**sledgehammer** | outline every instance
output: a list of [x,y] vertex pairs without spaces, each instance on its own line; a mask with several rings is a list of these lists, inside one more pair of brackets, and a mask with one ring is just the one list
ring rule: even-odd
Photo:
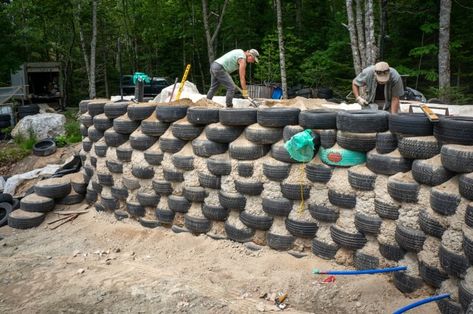
[[[248,96],[247,98],[251,103],[253,106],[257,108],[258,106],[259,108],[259,104],[257,104],[252,98]],[[239,93],[243,93],[241,88],[235,84],[234,84],[236,88],[241,92]]]

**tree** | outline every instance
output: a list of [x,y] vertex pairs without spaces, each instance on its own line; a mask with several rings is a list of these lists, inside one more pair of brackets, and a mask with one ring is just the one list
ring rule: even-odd
[[282,22],[281,1],[282,0],[276,0],[277,22],[278,36],[278,40],[280,60],[281,81],[283,93],[283,98],[287,100],[287,90],[286,69],[285,56],[284,35]]
[[362,0],[355,0],[356,4],[355,10],[356,14],[356,18],[354,17],[353,10],[353,0],[346,0],[346,6],[348,22],[347,26],[350,36],[350,41],[352,52],[354,69],[356,74],[360,73],[362,69],[369,65],[373,65],[376,61],[377,57],[377,49],[375,41],[374,23],[373,2],[372,0],[365,0],[362,6]]
[[224,15],[228,2],[228,0],[225,0],[221,12],[218,16],[218,21],[213,34],[211,34],[209,22],[208,5],[208,0],[202,0],[202,6],[203,22],[204,26],[207,45],[208,55],[209,64],[215,60],[215,49],[216,41],[218,34],[220,30]]
[[[450,53],[449,49],[450,41],[450,19],[452,3],[451,0],[441,0],[440,3],[439,28],[439,41],[438,62],[439,84],[439,89],[442,94],[449,89],[450,85]],[[449,97],[445,95],[442,97],[445,101]]]

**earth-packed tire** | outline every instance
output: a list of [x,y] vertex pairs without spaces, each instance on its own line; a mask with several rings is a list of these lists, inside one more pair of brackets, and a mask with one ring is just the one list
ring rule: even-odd
[[422,261],[419,261],[419,273],[420,277],[424,280],[424,282],[431,286],[435,288],[440,288],[441,284],[444,280],[448,279],[448,275],[443,271],[442,270],[427,264]]
[[191,206],[191,202],[188,201],[184,196],[170,195],[168,198],[168,205],[169,209],[176,213],[187,213]]
[[283,141],[286,142],[290,140],[294,135],[303,131],[304,131],[304,128],[302,126],[298,125],[288,125],[283,128]]
[[113,129],[108,129],[104,134],[104,139],[107,146],[112,147],[117,147],[127,142],[129,138],[129,136],[125,134],[122,134],[118,133]]
[[351,209],[355,208],[356,204],[356,195],[353,193],[344,193],[335,190],[329,189],[328,192],[328,198],[331,204],[338,206],[342,208]]
[[435,124],[434,131],[434,136],[443,144],[473,145],[473,117],[463,116],[440,116],[439,122]]
[[118,101],[116,102],[109,102],[104,105],[104,113],[108,118],[113,120],[114,119],[126,113],[127,113],[127,108],[130,102],[126,101]]
[[257,110],[257,123],[262,126],[272,128],[281,128],[287,125],[297,125],[299,122],[299,117],[300,109],[291,107],[271,107],[269,108],[261,108]]
[[220,203],[222,207],[229,209],[240,211],[244,211],[246,204],[246,198],[242,195],[238,193],[230,193],[222,191],[219,191],[219,195],[218,193]]
[[228,238],[234,241],[243,243],[251,241],[255,233],[256,232],[252,229],[247,227],[244,229],[240,229],[228,223],[228,221],[226,221],[224,227]]
[[147,193],[142,191],[138,191],[136,195],[137,200],[139,204],[145,207],[156,207],[158,204],[160,200],[160,195],[153,193]]
[[426,210],[422,210],[419,214],[419,225],[422,230],[425,234],[436,237],[440,239],[441,239],[443,234],[446,230],[446,228],[431,216]]
[[249,182],[241,180],[236,179],[235,182],[235,187],[237,191],[238,192],[244,195],[248,195],[257,196],[261,194],[263,190],[263,182],[258,181],[256,182]]
[[441,157],[442,165],[448,170],[459,173],[466,173],[473,172],[473,146],[467,146],[452,144],[443,145],[441,149]]
[[158,120],[167,123],[171,123],[175,121],[179,120],[186,116],[189,107],[186,105],[172,104],[174,105],[157,105],[156,108],[156,113]]
[[354,189],[364,191],[370,191],[374,190],[374,186],[376,179],[377,175],[365,167],[367,166],[362,166],[358,166],[352,167],[348,169],[348,179],[349,183]]
[[116,199],[122,201],[126,201],[129,195],[128,189],[126,187],[122,186],[115,186],[111,187],[111,196]]
[[199,172],[198,175],[198,179],[201,186],[206,188],[215,189],[220,189],[221,185],[221,178],[219,177],[209,173]]
[[152,186],[154,191],[159,195],[163,196],[167,196],[172,194],[173,190],[171,182],[169,182],[165,180],[156,180],[156,179],[152,181]]
[[336,142],[337,136],[337,130],[335,129],[327,129],[325,130],[320,130],[319,132],[321,147],[326,148],[330,148],[334,146]]
[[279,162],[277,163],[263,162],[263,173],[269,180],[276,181],[282,181],[288,177],[291,168],[291,164]]
[[358,232],[354,233],[347,232],[342,229],[339,226],[333,225],[330,228],[330,230],[332,239],[335,243],[344,248],[351,250],[355,250],[363,248],[367,241],[367,240],[363,234]]
[[184,222],[185,226],[191,233],[196,234],[206,233],[210,230],[212,226],[212,222],[206,218],[204,217],[195,217],[188,214],[185,214],[184,218]]
[[130,135],[129,140],[130,145],[133,149],[143,151],[147,150],[149,148],[155,144],[158,139],[157,137],[150,136],[143,133],[142,132],[140,128],[134,132]]
[[220,110],[219,115],[219,122],[224,125],[233,126],[245,126],[253,124],[257,122],[257,109],[253,108],[226,108]]
[[416,203],[418,200],[420,186],[413,178],[409,173],[399,173],[388,178],[387,189],[390,196],[395,200],[401,202],[412,203]]
[[460,278],[464,276],[465,271],[469,268],[469,262],[463,252],[459,254],[452,251],[447,248],[443,245],[441,245],[439,250],[439,254],[438,254],[441,266],[448,275],[453,276]]
[[408,172],[411,168],[412,161],[404,158],[396,151],[386,154],[380,154],[375,151],[377,150],[373,150],[367,153],[366,167],[373,172],[378,174],[393,175],[399,172]]
[[271,216],[278,216],[287,217],[291,211],[293,206],[293,202],[290,200],[284,197],[272,198],[263,197],[262,200],[262,208],[264,212]]
[[376,216],[372,216],[364,214],[358,212],[358,213],[355,214],[354,223],[355,221],[355,226],[357,230],[364,234],[371,234],[375,235],[379,234],[382,221],[381,217]]
[[258,230],[269,230],[273,222],[273,218],[269,216],[262,215],[262,216],[257,215],[253,215],[245,211],[244,211],[240,213],[240,219],[244,224],[250,228]]
[[407,252],[398,245],[393,245],[381,243],[379,243],[379,251],[382,256],[387,259],[393,261],[398,261],[402,259],[406,253]]
[[171,131],[173,135],[177,138],[182,139],[180,140],[190,141],[196,138],[201,134],[205,127],[201,126],[192,124],[187,121],[187,120],[184,119],[179,121],[174,122],[171,126]]
[[140,122],[129,119],[128,115],[125,114],[113,120],[113,128],[117,133],[126,134],[130,134],[134,132],[140,125]]
[[309,198],[310,196],[311,186],[307,184],[287,183],[281,183],[281,191],[283,196],[288,199],[293,200],[305,200]]
[[36,194],[47,197],[52,198],[62,198],[66,196],[71,192],[71,188],[70,179],[62,177],[63,178],[53,178],[47,179],[40,181],[35,185],[34,189]]
[[467,173],[469,174],[464,174],[459,176],[458,184],[459,190],[460,195],[471,201],[472,199],[473,201],[473,173]]
[[171,160],[173,165],[177,168],[186,171],[192,171],[194,168],[194,155],[192,154],[182,154],[178,153],[173,155],[172,154]]
[[411,293],[421,288],[423,284],[423,282],[421,278],[412,276],[404,272],[395,272],[393,275],[393,282],[397,289],[402,292],[405,293]]
[[170,126],[170,123],[166,123],[158,120],[155,114],[152,114],[149,118],[142,121],[141,122],[141,128],[143,133],[147,135],[152,136],[158,137],[164,134]]
[[93,117],[93,124],[96,129],[100,131],[104,132],[109,129],[113,126],[113,121],[108,118],[105,114],[101,114]]
[[93,118],[87,113],[83,113],[79,118],[80,124],[88,128],[93,125]]
[[359,250],[357,250],[354,255],[353,259],[354,265],[357,270],[375,269],[379,268],[379,258],[375,256],[364,253]]
[[335,207],[330,207],[322,205],[313,204],[309,204],[309,205],[308,209],[311,216],[315,219],[322,222],[329,223],[335,223],[339,217],[340,214],[338,209]]
[[133,149],[126,143],[116,148],[116,155],[118,160],[125,162],[130,162],[132,157]]
[[207,159],[207,167],[210,173],[211,173],[216,176],[229,175],[231,172],[232,168],[231,161],[230,159],[222,158],[215,158],[211,157]]
[[219,108],[207,107],[200,107],[196,106],[194,107],[190,107],[187,112],[187,118],[190,123],[197,125],[206,125],[214,123],[219,122]]
[[270,248],[280,251],[285,251],[290,250],[293,246],[295,239],[295,237],[291,235],[282,235],[270,232],[269,231],[266,235],[266,237],[267,243]]
[[232,158],[239,160],[253,160],[258,159],[264,157],[268,153],[270,149],[270,145],[259,145],[251,142],[243,138],[239,138],[239,139],[229,144],[229,153]]
[[285,221],[286,229],[293,235],[297,237],[306,238],[314,238],[316,233],[318,229],[318,225],[314,222],[299,221],[291,219],[292,218],[286,218]]
[[243,162],[238,162],[237,167],[237,172],[239,176],[244,177],[252,177],[254,172],[254,170],[253,163]]
[[132,120],[137,121],[141,121],[149,117],[154,112],[156,108],[156,104],[154,103],[146,103],[142,102],[144,103],[132,103],[128,105],[127,109],[128,117]]
[[163,171],[164,179],[170,182],[184,182],[184,179],[183,172],[179,170],[178,169],[174,170],[163,169]]
[[187,141],[182,140],[175,137],[171,134],[168,134],[168,136],[161,136],[159,139],[159,146],[162,152],[165,152],[173,154],[179,152],[187,143]]
[[[450,216],[455,214],[457,208],[461,201],[461,197],[458,191],[452,190],[445,185],[440,185],[431,189],[430,198],[430,204],[432,209],[436,212],[443,215]],[[452,182],[450,180],[448,185],[452,186],[456,189],[457,185],[457,179]]]
[[267,144],[271,144],[275,143],[279,141],[283,138],[283,129],[279,128],[263,127],[258,124],[254,124],[245,128],[245,137],[251,142],[261,145]]
[[215,205],[209,205],[204,203],[202,206],[202,212],[205,217],[210,220],[219,221],[225,221],[227,218],[229,214],[229,210],[221,206]]
[[336,129],[336,123],[337,111],[333,110],[321,109],[316,109],[312,110],[305,110],[300,112],[299,117],[299,123],[303,128],[308,129]]
[[436,139],[432,136],[424,136],[420,137],[405,137],[401,138],[398,142],[398,146],[399,152],[404,158],[415,159],[428,159],[434,157],[440,153],[440,145]]
[[13,211],[13,208],[11,204],[6,202],[0,202],[0,227],[6,225],[8,222],[8,218],[9,214]]
[[334,259],[339,247],[337,244],[333,244],[327,243],[316,238],[315,237],[312,241],[312,250],[313,254],[321,258],[328,260]]
[[20,209],[10,212],[7,219],[9,227],[17,229],[28,229],[36,227],[40,225],[45,220],[46,214],[42,212],[29,212]]
[[389,114],[384,111],[360,110],[353,111],[339,111],[337,114],[336,122],[338,130],[350,132],[355,133],[370,133],[383,132],[388,130],[388,120]]
[[173,222],[175,217],[175,212],[164,208],[157,207],[155,211],[155,215],[157,219],[157,220],[160,224],[167,225],[167,226],[172,225]]
[[144,152],[144,157],[147,162],[151,165],[155,166],[159,166],[163,160],[164,156],[164,154],[158,146],[156,149],[153,145],[153,147],[145,151]]
[[393,151],[397,148],[398,142],[396,135],[390,132],[391,131],[387,131],[385,132],[381,132],[377,133],[376,138],[376,151],[380,154],[384,154],[389,153]]
[[396,228],[395,235],[395,239],[399,246],[408,251],[415,252],[417,253],[421,251],[424,243],[426,239],[426,236],[424,232],[420,230],[416,230],[412,228],[405,226],[399,223]]
[[297,163],[298,161],[291,158],[291,157],[287,151],[284,146],[284,142],[280,141],[271,146],[271,156],[275,159],[282,162],[289,163]]
[[326,183],[331,180],[332,175],[333,167],[326,165],[322,163],[307,163],[305,166],[306,177],[312,182],[322,183]]
[[203,187],[189,187],[185,186],[183,189],[183,195],[188,201],[193,202],[203,202],[206,197],[207,197],[207,193]]
[[426,160],[414,160],[412,164],[412,174],[415,180],[420,183],[430,186],[434,186],[439,185],[447,181],[454,176],[454,173],[448,170],[442,165],[441,161],[441,157],[442,156],[438,155],[434,157]]
[[108,169],[111,173],[115,173],[118,174],[123,173],[123,165],[120,161],[108,159],[107,161],[106,159],[106,165]]
[[127,212],[123,210],[116,210],[114,211],[114,215],[116,219],[116,220],[121,221],[125,219],[129,218],[129,216],[128,212]]
[[226,152],[228,148],[228,144],[214,142],[204,137],[198,137],[192,141],[192,147],[194,154],[200,157],[204,157],[207,158],[216,155],[222,154]]
[[104,113],[104,107],[107,102],[107,100],[103,99],[94,99],[89,102],[87,106],[88,112],[92,117],[100,114]]
[[239,126],[232,126],[224,125],[220,123],[214,123],[207,126],[204,131],[207,138],[208,139],[214,142],[225,144],[226,143],[230,143],[237,139],[242,133],[244,129]]
[[389,115],[389,128],[392,133],[397,134],[407,135],[414,136],[429,136],[433,134],[433,125],[427,117],[422,113],[398,113]]
[[343,148],[355,151],[363,152],[367,152],[375,148],[376,142],[376,133],[354,133],[342,131],[338,131],[337,134],[336,140],[339,146]]

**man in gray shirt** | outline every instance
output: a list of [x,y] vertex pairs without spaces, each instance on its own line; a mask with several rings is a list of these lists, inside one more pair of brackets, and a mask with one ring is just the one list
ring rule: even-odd
[[389,67],[388,63],[382,61],[375,64],[364,69],[352,82],[352,90],[357,102],[363,107],[371,103],[375,103],[384,110],[390,110],[391,113],[398,113],[400,106],[400,98],[404,93],[403,83],[400,74],[393,68]]

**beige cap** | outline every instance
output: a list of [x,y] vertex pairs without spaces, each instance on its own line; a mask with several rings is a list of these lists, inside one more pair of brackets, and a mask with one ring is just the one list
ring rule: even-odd
[[255,49],[250,49],[249,52],[254,58],[255,59],[255,63],[258,63],[259,61],[259,52]]
[[375,74],[377,81],[381,83],[385,83],[389,80],[390,76],[390,68],[388,63],[383,61],[375,64]]

